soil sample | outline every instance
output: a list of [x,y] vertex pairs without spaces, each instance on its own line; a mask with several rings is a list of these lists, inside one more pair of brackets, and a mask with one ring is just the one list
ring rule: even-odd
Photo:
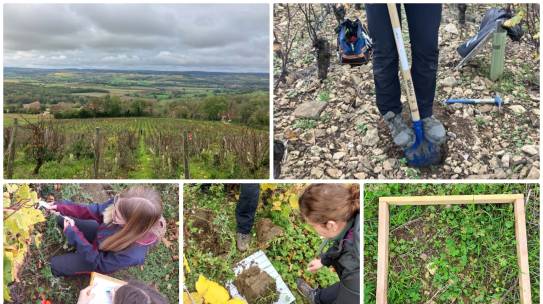
[[242,272],[235,278],[234,284],[241,295],[246,299],[249,304],[270,304],[274,303],[278,300],[279,296],[277,289],[275,280],[270,275],[263,271],[257,266],[253,265]]
[[273,224],[271,220],[267,218],[264,218],[257,222],[256,227],[257,237],[260,244],[264,244],[270,241],[276,237],[279,236],[283,235],[284,232],[282,228]]

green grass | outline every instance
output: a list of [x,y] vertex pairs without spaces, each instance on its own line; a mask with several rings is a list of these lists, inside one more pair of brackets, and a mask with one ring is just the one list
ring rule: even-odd
[[14,164],[14,171],[13,178],[17,179],[30,178],[64,179],[69,178],[79,178],[83,176],[92,176],[93,172],[92,170],[94,162],[92,159],[80,159],[80,160],[65,158],[60,162],[53,161],[44,163],[37,175],[32,174],[35,164],[25,159],[24,153],[17,153]]
[[4,127],[8,126],[12,126],[14,123],[14,119],[16,118],[18,119],[18,123],[19,125],[23,125],[27,124],[27,121],[32,122],[30,123],[35,122],[39,119],[39,115],[37,114],[9,114],[5,113],[3,117],[4,117],[3,123]]
[[[80,290],[89,284],[89,276],[80,276],[72,278],[57,278],[53,276],[48,262],[51,257],[63,254],[68,251],[73,250],[67,244],[64,236],[61,230],[57,225],[54,217],[49,217],[47,221],[36,226],[34,233],[36,237],[42,238],[38,245],[32,244],[33,248],[29,251],[21,268],[20,276],[22,280],[18,283],[13,284],[18,295],[17,299],[22,300],[22,303],[37,303],[41,295],[54,303],[76,303]],[[179,271],[178,232],[178,214],[179,210],[178,195],[178,186],[174,184],[158,184],[152,186],[160,193],[164,204],[164,216],[167,222],[168,230],[165,237],[169,242],[168,246],[163,242],[149,250],[146,260],[144,265],[119,271],[109,275],[124,280],[137,280],[146,282],[156,288],[173,303],[179,303],[178,275]],[[61,193],[57,193],[57,199],[68,199],[75,198],[77,202],[82,203],[93,201],[92,193],[86,193],[78,184],[67,184],[62,186]],[[53,184],[41,184],[41,188],[46,192],[53,191]],[[115,184],[110,187],[117,193],[128,186]]]
[[[433,297],[434,303],[518,303],[517,260],[516,255],[513,208],[511,204],[489,204],[483,205],[426,206],[392,206],[390,210],[390,258],[388,299],[390,303],[425,303]],[[378,198],[382,196],[480,194],[530,193],[530,199],[527,206],[527,220],[529,256],[533,303],[539,303],[539,187],[535,185],[511,184],[461,184],[447,185],[411,184],[370,184],[365,187],[364,211],[365,225],[364,253],[365,263],[364,268],[365,278],[364,289],[365,303],[374,303],[377,253],[377,214]]]
[[[285,233],[273,240],[266,246],[259,246],[256,240],[255,228],[253,226],[252,242],[247,252],[238,252],[235,242],[236,226],[235,212],[238,190],[225,190],[223,184],[213,184],[207,193],[203,193],[198,185],[185,185],[184,192],[184,254],[188,261],[191,268],[191,273],[185,273],[187,287],[193,292],[197,278],[201,274],[223,285],[234,277],[232,269],[235,264],[258,250],[262,248],[270,260],[297,299],[297,303],[301,303],[301,299],[296,291],[296,277],[303,277],[314,285],[328,286],[338,281],[337,275],[327,269],[321,269],[317,274],[312,274],[305,271],[308,262],[315,258],[321,239],[308,225],[302,222],[297,210],[292,209],[288,203],[282,202],[280,211],[272,211],[269,193],[262,192],[255,223],[264,218],[270,218],[274,224],[284,229]],[[198,210],[212,210],[214,218],[212,222],[215,231],[205,232],[210,235],[216,235],[219,243],[225,251],[221,256],[215,255],[207,248],[201,248],[194,236],[200,232],[194,225],[197,216],[192,212]],[[280,185],[274,193],[282,193],[289,190],[290,185]]]
[[365,135],[368,129],[368,126],[364,123],[360,123],[356,125],[356,129],[359,134],[364,135]]
[[326,102],[328,102],[330,99],[330,92],[326,90],[324,90],[320,92],[318,97],[319,101]]
[[129,179],[144,179],[151,176],[154,176],[154,172],[152,170],[152,155],[148,151],[147,147],[146,147],[143,139],[141,137],[138,145],[138,149],[136,153],[136,159],[137,169],[133,171],[129,172]]
[[297,119],[294,124],[294,128],[299,128],[304,130],[316,128],[317,122],[316,121],[312,119],[308,119],[300,118],[301,119]]

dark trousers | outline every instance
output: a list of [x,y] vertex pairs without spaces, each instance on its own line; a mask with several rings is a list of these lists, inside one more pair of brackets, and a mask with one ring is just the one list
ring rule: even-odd
[[240,193],[239,200],[236,207],[236,212],[237,232],[245,234],[249,234],[252,228],[254,223],[256,210],[258,205],[260,186],[259,184],[240,184]]
[[321,288],[317,289],[317,291],[315,299],[315,303],[318,304],[330,304],[335,302],[338,296],[340,288],[340,283],[336,283],[326,288]]
[[[438,65],[438,33],[441,20],[441,4],[404,4],[409,30],[409,34],[412,54],[411,73],[420,114],[422,119],[432,115],[436,84],[436,77]],[[377,106],[382,116],[390,111],[399,114],[403,110],[400,99],[401,91],[399,76],[399,61],[388,10],[386,4],[366,4],[366,8],[369,32],[374,44],[373,63],[373,68]],[[400,14],[399,3],[397,9]]]
[[[57,277],[87,274],[95,270],[95,266],[84,259],[84,257],[76,253],[68,253],[66,254],[52,257],[50,261],[52,274]],[[99,224],[93,220],[74,219],[75,224],[89,242],[92,243],[96,237]],[[64,226],[63,217],[57,216],[56,221],[62,230]]]

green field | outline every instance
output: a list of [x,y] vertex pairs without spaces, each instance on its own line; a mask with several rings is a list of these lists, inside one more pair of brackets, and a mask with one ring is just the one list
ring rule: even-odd
[[[513,208],[512,204],[476,204],[478,205],[426,206],[391,206],[390,213],[389,268],[388,275],[388,299],[389,303],[519,303],[518,271]],[[365,187],[364,196],[364,303],[375,303],[377,251],[378,199],[383,196],[454,195],[522,193],[526,199],[526,213],[530,276],[533,303],[539,303],[540,267],[539,257],[540,251],[539,233],[540,225],[540,187],[536,184],[371,184]]]
[[[77,178],[94,178],[95,145],[95,130],[100,127],[99,162],[98,178],[129,178],[133,179],[152,178],[177,179],[185,177],[184,160],[188,159],[190,177],[206,179],[217,178],[264,178],[268,176],[268,132],[228,123],[165,118],[144,118],[54,119],[38,119],[32,116],[26,116],[17,130],[13,171],[13,178],[44,178],[48,179]],[[8,156],[7,146],[12,130],[13,115],[5,115],[4,126],[5,141],[4,158],[6,169]],[[183,135],[187,131],[187,146],[185,150]]]
[[3,119],[3,123],[4,127],[10,126],[14,124],[14,121],[15,117],[18,121],[18,124],[21,125],[27,124],[29,122],[37,122],[40,116],[36,114],[4,114]]

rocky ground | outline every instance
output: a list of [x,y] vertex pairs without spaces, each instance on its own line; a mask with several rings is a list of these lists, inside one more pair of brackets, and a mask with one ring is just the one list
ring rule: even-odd
[[[310,40],[304,28],[304,16],[298,12],[292,19],[293,28],[301,30],[293,44],[286,81],[274,90],[274,138],[288,141],[288,151],[280,178],[389,179],[422,178],[463,179],[539,179],[539,99],[539,46],[533,45],[525,36],[519,44],[507,38],[505,72],[500,80],[493,82],[488,78],[490,62],[490,43],[461,70],[453,70],[460,58],[455,49],[475,33],[485,12],[491,5],[468,5],[466,28],[458,24],[455,5],[444,5],[439,41],[440,55],[434,115],[443,122],[447,130],[446,156],[443,164],[427,169],[408,168],[401,150],[393,145],[391,137],[376,107],[371,63],[357,67],[339,64],[335,52],[335,28],[337,23],[333,15],[328,15],[322,33],[333,46],[333,54],[327,79],[321,83],[317,78],[316,63]],[[490,105],[461,105],[447,106],[439,102],[447,98],[490,98],[497,93],[509,103],[500,110]],[[287,25],[286,8],[276,4],[274,18],[274,30],[280,44]],[[347,18],[358,16],[365,23],[365,11],[347,8]],[[276,79],[280,70],[280,59],[274,55],[274,72]]]

